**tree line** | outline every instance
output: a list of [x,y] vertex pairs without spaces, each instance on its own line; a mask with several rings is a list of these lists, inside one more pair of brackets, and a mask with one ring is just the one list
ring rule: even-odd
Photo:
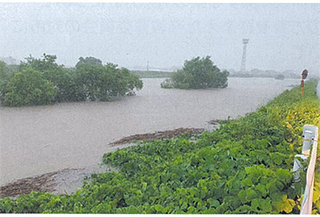
[[[142,90],[143,84],[139,77],[125,68],[119,68],[116,64],[110,63],[103,65],[102,60],[92,57],[80,57],[78,62],[74,68],[66,68],[62,65],[56,64],[56,55],[48,55],[44,54],[43,58],[37,59],[31,56],[27,57],[20,65],[8,66],[3,62],[0,61],[0,103],[7,106],[43,105],[60,102],[75,102],[88,100],[93,101],[110,101],[120,96],[129,95],[133,95],[135,90]],[[170,78],[165,80],[161,85],[162,88],[197,89],[212,88],[227,88],[229,72],[225,70],[221,71],[218,67],[214,65],[209,56],[203,58],[197,57],[190,60],[186,60],[182,69],[176,71],[170,74]]]
[[121,96],[134,94],[134,91],[142,89],[143,84],[139,77],[132,74],[127,68],[119,68],[116,64],[110,63],[103,65],[101,60],[92,57],[80,58],[75,68],[67,68],[56,63],[57,56],[53,55],[48,55],[44,54],[43,58],[37,59],[31,56],[25,58],[25,61],[20,63],[16,70],[12,70],[12,67],[7,66],[5,63],[0,61],[0,102],[5,106],[16,106],[43,105],[61,102],[76,102],[89,100],[94,101],[109,101]]

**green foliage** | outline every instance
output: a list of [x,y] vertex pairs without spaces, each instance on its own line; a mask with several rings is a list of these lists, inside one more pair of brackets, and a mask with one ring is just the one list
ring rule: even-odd
[[85,100],[85,98],[82,90],[78,83],[77,83],[74,71],[65,69],[63,65],[58,65],[56,62],[57,57],[54,55],[48,55],[44,54],[42,59],[36,59],[31,56],[26,58],[26,62],[21,62],[19,69],[22,70],[26,68],[32,68],[43,73],[42,76],[45,79],[53,83],[56,90],[55,102],[79,101]]
[[8,89],[8,84],[10,79],[12,75],[12,74],[4,62],[0,61],[0,98],[1,102],[4,98],[6,93],[7,93]]
[[213,63],[210,59],[210,56],[207,56],[204,58],[197,57],[185,62],[183,69],[177,71],[171,74],[171,79],[168,79],[160,85],[163,88],[170,88],[189,89],[193,89],[216,88],[223,88],[227,87],[227,79],[229,72],[225,70],[221,72],[221,70],[216,66]]
[[83,65],[99,66],[102,66],[103,65],[101,60],[93,57],[85,57],[87,58],[80,57],[78,62],[75,67],[77,68]]
[[[16,200],[5,198],[0,200],[0,212],[7,213],[25,212],[40,213],[109,213],[122,214],[126,213],[175,214],[298,214],[301,204],[301,188],[293,188],[292,170],[294,155],[301,152],[302,139],[300,135],[304,124],[314,122],[313,118],[320,116],[320,103],[315,93],[316,81],[310,81],[305,84],[305,97],[295,96],[300,94],[298,87],[285,92],[267,105],[261,108],[256,112],[239,119],[225,122],[219,129],[211,133],[205,132],[199,136],[192,137],[188,135],[166,140],[156,140],[106,154],[102,157],[104,163],[119,169],[119,173],[113,172],[92,175],[92,182],[86,182],[80,190],[69,196],[35,192],[25,196],[21,196]],[[313,213],[317,214],[320,210],[320,180],[316,175],[314,191]],[[305,186],[303,180],[300,185]],[[294,118],[293,113],[299,116]]]
[[109,63],[105,66],[83,65],[79,66],[76,70],[77,82],[79,86],[83,88],[83,92],[86,98],[92,100],[99,100],[106,101],[111,99],[112,97],[123,96],[128,93],[133,92],[134,89],[140,90],[143,85],[141,80],[136,76],[131,74],[128,69],[123,68],[119,69],[116,65]]
[[[101,61],[91,57],[85,59],[80,58],[81,62],[76,69],[67,69],[62,65],[56,63],[56,56],[44,54],[43,59],[36,59],[31,56],[26,58],[26,62],[21,62],[18,71],[13,72],[14,76],[8,71],[3,63],[0,63],[0,98],[5,106],[41,105],[53,102],[70,102],[90,100],[97,100],[106,101],[111,100],[115,97],[123,96],[127,94],[132,96],[135,90],[140,90],[143,86],[142,81],[136,76],[131,74],[128,69],[123,68],[119,69],[116,65],[109,63],[104,66],[100,63]],[[52,84],[54,89],[53,100],[51,91],[41,90],[48,87]],[[31,70],[41,72],[36,75],[22,75]],[[25,84],[19,87],[16,85],[24,80]],[[11,89],[8,88],[11,81]]]
[[8,92],[5,97],[4,102],[4,106],[12,106],[33,105],[39,105],[50,104],[54,100],[56,93],[53,84],[49,81],[42,78],[42,73],[31,68],[27,68],[21,72],[15,73],[9,83],[8,88]]
[[19,70],[23,70],[27,68],[32,68],[38,71],[44,72],[45,71],[60,68],[64,67],[62,66],[60,66],[55,62],[57,58],[55,55],[51,55],[43,54],[43,59],[37,59],[33,57],[30,55],[29,57],[25,58],[26,62],[21,62],[19,66]]

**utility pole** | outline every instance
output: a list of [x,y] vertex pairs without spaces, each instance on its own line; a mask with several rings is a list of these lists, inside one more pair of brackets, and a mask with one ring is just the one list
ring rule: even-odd
[[246,51],[247,45],[249,41],[249,39],[243,39],[243,51],[241,65],[240,71],[243,73],[246,71]]

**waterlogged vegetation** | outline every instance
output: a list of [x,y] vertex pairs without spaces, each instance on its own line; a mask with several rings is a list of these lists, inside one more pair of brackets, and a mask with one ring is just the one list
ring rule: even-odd
[[25,62],[21,62],[18,68],[15,70],[6,66],[4,62],[0,62],[0,95],[1,103],[5,106],[15,106],[44,105],[59,102],[73,102],[89,100],[94,101],[109,101],[121,96],[134,94],[134,90],[139,90],[144,86],[138,76],[131,74],[129,70],[125,68],[118,68],[117,65],[110,63],[103,65],[101,60],[91,57],[84,58],[80,57],[78,62],[75,68],[70,69],[56,63],[56,56],[44,54],[43,59],[37,59],[31,56],[27,58]]
[[[301,153],[302,143],[302,127],[306,124],[314,124],[320,127],[320,103],[315,92],[317,81],[312,80],[305,83],[305,95],[301,98],[299,86],[290,91],[286,91],[268,104],[254,112],[236,120],[223,121],[221,128],[211,133],[205,132],[198,136],[187,135],[166,140],[156,140],[103,155],[103,162],[119,169],[119,172],[110,172],[92,175],[92,181],[84,184],[82,188],[72,195],[53,195],[49,193],[33,192],[28,195],[22,195],[16,199],[5,198],[0,200],[0,212],[5,213],[141,213],[155,213],[229,214],[298,214],[300,209],[305,179],[302,175],[300,183],[293,183],[292,167],[295,154]],[[320,213],[320,187],[319,166],[317,166],[313,203],[313,213]]]
[[218,67],[214,65],[210,58],[210,56],[206,56],[205,58],[196,57],[190,60],[185,61],[183,68],[175,72],[171,73],[170,78],[165,80],[161,85],[162,88],[168,88],[191,89],[195,89],[216,88],[223,88],[227,87],[228,83],[227,84],[227,79],[229,72],[225,70],[221,71]]

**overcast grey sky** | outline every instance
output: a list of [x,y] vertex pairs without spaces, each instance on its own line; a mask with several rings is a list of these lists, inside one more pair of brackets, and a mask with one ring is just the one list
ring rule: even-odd
[[79,57],[93,56],[101,59],[104,63],[112,62],[124,67],[146,66],[148,60],[151,67],[168,68],[175,66],[182,66],[185,60],[197,56],[210,55],[217,66],[223,68],[240,70],[242,51],[242,38],[250,38],[247,50],[247,69],[259,68],[263,70],[270,69],[282,71],[288,69],[302,71],[305,67],[311,71],[318,71],[320,67],[320,4],[190,4],[184,4],[100,3],[0,3],[0,57],[10,56],[21,60],[30,54],[38,58],[44,53],[57,55],[59,63],[74,67]]

